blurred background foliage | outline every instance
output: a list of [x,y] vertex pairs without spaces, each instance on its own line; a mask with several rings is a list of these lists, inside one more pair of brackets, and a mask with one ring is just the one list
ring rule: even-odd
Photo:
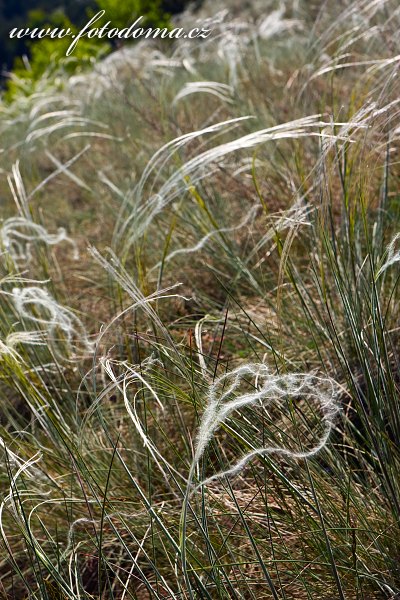
[[[71,41],[70,37],[59,40],[46,38],[37,40],[10,38],[9,34],[12,29],[17,28],[51,27],[68,28],[78,32],[97,11],[105,9],[104,23],[111,20],[113,27],[128,27],[139,15],[144,17],[142,24],[147,26],[160,27],[170,26],[171,16],[182,11],[189,2],[185,0],[118,0],[64,0],[57,2],[53,0],[0,0],[0,46],[1,86],[7,88],[5,98],[10,100],[25,81],[35,80],[52,64],[57,65],[57,58],[63,58]],[[111,50],[115,41],[81,39],[70,59],[63,62],[63,66],[69,73],[84,68],[90,63]],[[15,77],[9,77],[10,70]],[[100,26],[102,22],[97,22],[95,26]]]

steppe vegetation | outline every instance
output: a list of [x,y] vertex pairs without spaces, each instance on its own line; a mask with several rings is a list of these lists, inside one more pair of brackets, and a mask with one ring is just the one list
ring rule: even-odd
[[71,76],[63,61],[0,106],[1,273],[0,340],[1,415],[0,420],[0,596],[6,598],[45,600],[112,599],[200,599],[349,600],[396,599],[400,591],[399,227],[400,223],[399,112],[400,8],[395,0],[292,1],[284,3],[205,2],[200,11],[179,17],[186,28],[208,21],[213,33],[208,40],[145,41],[115,51],[90,70]]

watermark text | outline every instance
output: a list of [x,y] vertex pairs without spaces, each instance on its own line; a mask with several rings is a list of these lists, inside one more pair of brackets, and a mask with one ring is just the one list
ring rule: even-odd
[[80,40],[84,38],[91,39],[106,39],[110,40],[115,39],[124,40],[144,38],[191,39],[206,39],[212,34],[210,29],[196,27],[192,29],[188,30],[178,27],[173,29],[154,27],[146,28],[140,25],[145,17],[139,16],[129,27],[121,28],[113,27],[110,20],[99,28],[94,25],[104,17],[106,11],[102,10],[95,14],[90,20],[78,33],[74,33],[70,28],[49,27],[45,28],[15,28],[10,31],[9,37],[20,39],[27,38],[32,40],[45,38],[56,39],[71,38],[71,43],[66,52],[66,56],[72,55]]

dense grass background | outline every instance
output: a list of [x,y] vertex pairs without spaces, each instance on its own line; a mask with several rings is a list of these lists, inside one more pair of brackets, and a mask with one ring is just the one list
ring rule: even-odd
[[[399,8],[394,1],[297,2],[205,3],[200,13],[181,17],[186,28],[211,17],[212,37],[205,42],[143,43],[115,52],[86,73],[69,77],[62,62],[9,104],[0,104],[2,227],[0,341],[1,419],[0,591],[4,598],[66,599],[191,598],[355,599],[396,598],[400,591],[400,467],[398,230],[399,226]],[[254,456],[234,474],[220,476],[250,452]]]

